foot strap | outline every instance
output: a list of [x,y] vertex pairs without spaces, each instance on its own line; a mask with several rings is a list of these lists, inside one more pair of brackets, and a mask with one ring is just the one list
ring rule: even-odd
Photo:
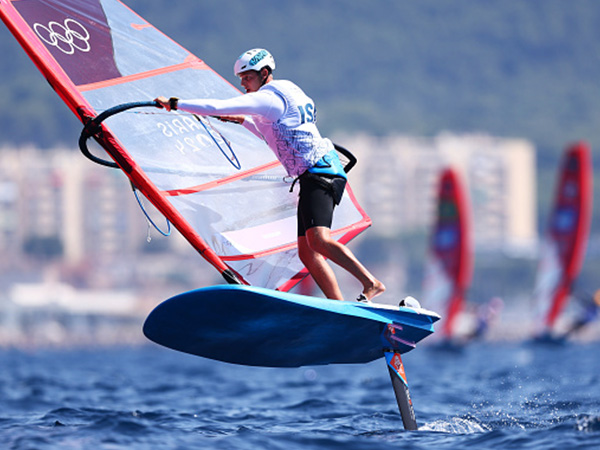
[[365,293],[360,293],[358,297],[356,299],[357,302],[367,303],[371,303],[371,301],[363,294]]

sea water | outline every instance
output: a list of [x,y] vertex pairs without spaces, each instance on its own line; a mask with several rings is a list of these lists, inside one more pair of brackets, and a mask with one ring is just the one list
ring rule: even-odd
[[420,430],[404,431],[383,358],[365,365],[343,365],[277,369],[236,366],[179,353],[150,344],[129,348],[61,350],[0,350],[0,448],[5,449],[375,449],[410,448],[414,449],[511,448],[543,449],[600,448],[600,343],[551,345],[476,343],[451,351],[423,345],[403,357]]

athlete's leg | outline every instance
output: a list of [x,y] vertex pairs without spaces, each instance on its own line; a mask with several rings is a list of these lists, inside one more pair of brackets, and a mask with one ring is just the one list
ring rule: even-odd
[[[343,300],[342,294],[333,271],[322,255],[316,252],[309,246],[305,235],[307,227],[311,227],[318,223],[323,222],[330,225],[333,211],[333,202],[330,196],[324,195],[321,188],[314,185],[301,177],[300,182],[301,189],[298,207],[298,251],[299,257],[321,290],[327,298],[339,300]],[[315,194],[317,199],[324,201],[324,204],[318,204],[315,200]]]
[[333,271],[322,255],[312,250],[308,244],[305,236],[298,236],[298,246],[299,256],[302,262],[309,271],[317,284],[327,298],[338,300],[344,300]]
[[306,242],[311,250],[334,262],[346,270],[359,280],[363,286],[363,294],[370,300],[384,292],[385,288],[384,284],[375,278],[358,260],[354,255],[346,246],[331,238],[329,227],[319,226],[315,226],[306,230]]
[[359,280],[363,286],[363,293],[369,300],[385,291],[385,286],[371,274],[367,270],[357,259],[347,247],[331,238],[330,233],[335,205],[333,197],[328,189],[324,188],[321,183],[310,178],[299,178],[301,187],[298,208],[298,246],[300,258],[324,293],[329,298],[342,299],[342,295],[333,271],[325,259],[328,258],[349,272]]

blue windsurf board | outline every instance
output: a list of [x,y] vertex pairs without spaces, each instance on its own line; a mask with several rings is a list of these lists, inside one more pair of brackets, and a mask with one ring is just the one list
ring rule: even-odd
[[190,291],[173,297],[157,306],[146,319],[143,330],[147,338],[165,347],[199,356],[241,365],[272,367],[294,367],[341,363],[365,363],[384,356],[384,350],[404,353],[413,349],[417,342],[434,332],[433,323],[440,318],[437,314],[423,309],[331,300],[241,285],[220,285]]

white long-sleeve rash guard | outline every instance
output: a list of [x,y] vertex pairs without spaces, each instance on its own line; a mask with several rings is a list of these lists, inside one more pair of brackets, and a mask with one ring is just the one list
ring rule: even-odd
[[287,80],[275,80],[261,87],[259,91],[224,100],[210,99],[178,100],[178,109],[201,115],[213,115],[217,116],[240,115],[246,116],[242,125],[259,138],[264,140],[275,154],[290,176],[299,176],[314,165],[326,154],[334,148],[330,140],[321,137],[315,123],[315,103],[295,84]]
[[[223,100],[215,99],[206,99],[178,100],[177,109],[200,115],[208,115],[223,116],[232,115],[259,116],[270,122],[275,122],[281,118],[285,111],[285,103],[282,97],[272,91],[259,91]],[[260,138],[264,138],[253,121],[246,118],[242,125]]]

